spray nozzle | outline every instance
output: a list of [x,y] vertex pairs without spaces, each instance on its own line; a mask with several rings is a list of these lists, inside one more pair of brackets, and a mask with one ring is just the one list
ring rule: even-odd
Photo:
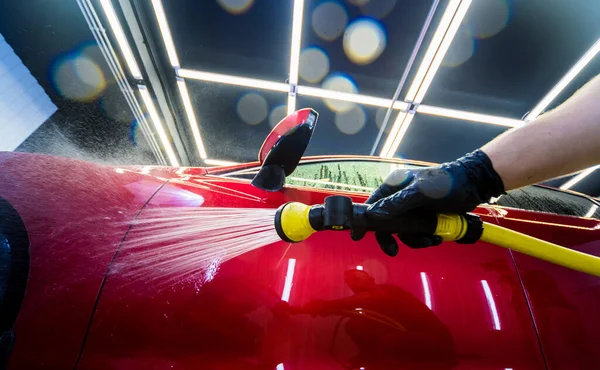
[[324,204],[308,206],[298,202],[292,202],[284,204],[277,210],[275,218],[275,227],[281,239],[288,242],[301,242],[317,231],[328,230],[340,230],[359,229],[367,231],[380,231],[394,234],[405,233],[418,233],[439,235],[445,240],[456,240],[464,242],[475,242],[481,236],[482,224],[478,217],[473,215],[456,215],[438,214],[426,211],[417,211],[389,219],[370,219],[367,213],[368,204],[352,203],[351,198],[344,196],[331,196],[326,198]]

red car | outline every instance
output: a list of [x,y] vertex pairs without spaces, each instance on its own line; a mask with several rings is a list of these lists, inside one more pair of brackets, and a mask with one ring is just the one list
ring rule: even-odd
[[[43,155],[8,153],[0,154],[0,361],[10,369],[540,369],[600,369],[600,279],[484,243],[469,245],[450,243],[418,251],[403,247],[395,259],[383,254],[371,234],[359,242],[351,241],[347,232],[325,231],[293,245],[281,241],[208,266],[180,265],[195,277],[182,280],[133,278],[125,272],[130,264],[140,263],[163,277],[160,253],[135,255],[132,245],[145,240],[144,251],[170,250],[169,239],[144,235],[142,221],[155,211],[209,207],[237,209],[273,209],[290,200],[316,205],[329,195],[342,193],[361,203],[392,169],[428,165],[416,162],[365,157],[315,157],[299,160],[317,121],[313,111],[302,110],[283,120],[263,145],[260,162],[219,168],[111,167]],[[583,195],[537,186],[509,192],[492,205],[476,209],[484,220],[600,257],[600,213],[596,201]],[[204,240],[184,233],[176,237],[179,246]]]

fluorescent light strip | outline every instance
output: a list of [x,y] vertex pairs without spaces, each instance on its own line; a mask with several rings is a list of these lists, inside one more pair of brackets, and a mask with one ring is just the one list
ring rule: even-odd
[[502,117],[477,113],[457,110],[425,105],[418,105],[417,111],[420,113],[457,119],[491,124],[510,127],[516,127],[521,125],[525,122],[517,119],[515,119]]
[[164,9],[160,0],[152,0],[152,3],[154,10],[159,26],[164,44],[167,51],[170,63],[174,67],[179,67],[180,64],[177,55],[175,47],[169,27]]
[[294,94],[290,94],[288,95],[287,108],[287,114],[289,115],[295,112],[296,108],[296,95]]
[[589,63],[600,51],[600,38],[568,72],[550,91],[529,113],[526,118],[527,121],[531,121],[540,115],[548,106],[562,91]]
[[429,67],[426,75],[419,88],[414,101],[416,103],[422,102],[424,97],[432,82],[452,42],[465,15],[468,10],[472,0],[462,0],[462,1],[448,29],[432,63]]
[[291,289],[293,285],[293,280],[296,261],[296,259],[291,258],[288,260],[288,264],[287,271],[284,286],[281,298],[282,301],[288,302],[290,297],[291,291]]
[[222,160],[212,159],[205,159],[204,162],[205,164],[217,166],[230,166],[237,165],[240,163],[235,162]]
[[[448,5],[444,13],[428,49],[413,81],[405,100],[416,103],[420,103],[424,97],[451,43],[471,3],[471,0],[451,0]],[[392,158],[397,150],[415,115],[411,114],[409,115],[399,115],[395,121],[381,152],[380,156],[390,158]]]
[[422,272],[421,271],[420,275],[424,293],[424,297],[426,306],[431,310],[432,310],[432,305],[430,288],[428,278],[426,273]]
[[600,168],[600,165],[592,167],[591,167],[581,172],[576,176],[571,179],[561,186],[560,187],[561,190],[565,190],[569,189],[581,181],[586,177],[596,170],[598,168]]
[[[298,94],[321,98],[338,100],[373,106],[388,108],[393,101],[390,99],[376,97],[358,94],[342,92],[306,86],[298,86]],[[399,110],[406,110],[408,106],[407,103],[400,101],[395,101],[393,108]]]
[[179,77],[204,81],[222,83],[232,85],[254,88],[270,90],[274,91],[287,92],[289,91],[289,85],[282,83],[256,79],[243,77],[206,72],[187,69],[178,69],[177,73]]
[[501,330],[500,320],[498,314],[495,302],[489,286],[487,280],[481,280],[481,282],[492,318],[493,322],[493,328],[496,330]]
[[133,77],[138,80],[142,80],[142,75],[125,35],[110,0],[100,0],[101,5],[110,25],[129,70]]
[[185,81],[181,78],[177,78],[177,83],[184,106],[192,132],[197,148],[199,155],[202,159],[206,159],[207,157],[206,151],[204,146],[200,135],[198,123],[197,123],[189,94]]
[[175,153],[167,136],[155,107],[152,99],[145,85],[138,85],[138,88],[144,102],[157,132],[162,143],[166,151],[172,166],[176,167],[180,166]]
[[291,42],[290,62],[289,83],[293,85],[298,83],[299,64],[302,30],[302,24],[304,5],[304,0],[294,0],[292,29]]
[[586,214],[584,217],[589,218],[591,218],[597,210],[598,209],[598,205],[593,205],[590,209]]
[[393,158],[397,150],[411,123],[414,118],[415,114],[409,113],[399,114],[394,124],[393,129],[388,136],[381,153],[380,156],[386,158]]
[[461,0],[451,0],[448,5],[442,17],[421,63],[418,69],[412,84],[405,99],[409,101],[414,101],[423,80],[438,50],[456,12],[460,4]]

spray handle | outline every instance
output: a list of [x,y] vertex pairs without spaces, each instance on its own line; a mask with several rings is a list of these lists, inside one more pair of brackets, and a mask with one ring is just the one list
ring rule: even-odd
[[396,234],[431,234],[441,236],[444,241],[457,241],[461,243],[473,243],[480,239],[483,230],[482,223],[478,216],[470,214],[461,215],[455,214],[445,214],[428,211],[413,211],[391,219],[379,220],[373,219],[368,217],[366,212],[369,205],[365,204],[353,204],[352,228]]

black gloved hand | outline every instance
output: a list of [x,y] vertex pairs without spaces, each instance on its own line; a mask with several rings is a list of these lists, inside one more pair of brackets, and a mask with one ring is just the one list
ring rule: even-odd
[[[417,209],[435,212],[457,213],[462,214],[474,210],[478,205],[504,193],[504,186],[502,180],[493,168],[491,161],[483,151],[477,150],[452,162],[429,168],[406,170],[398,170],[391,173],[381,186],[373,192],[366,203],[371,205],[367,210],[367,217],[382,220],[389,219]],[[403,234],[397,236],[403,243],[412,248],[423,248],[440,244],[443,240],[439,236],[423,234]],[[375,236],[380,246],[385,253],[394,257],[398,252],[398,246],[394,237],[390,234],[376,232]],[[352,240],[360,240],[365,234],[365,230],[351,230]]]

